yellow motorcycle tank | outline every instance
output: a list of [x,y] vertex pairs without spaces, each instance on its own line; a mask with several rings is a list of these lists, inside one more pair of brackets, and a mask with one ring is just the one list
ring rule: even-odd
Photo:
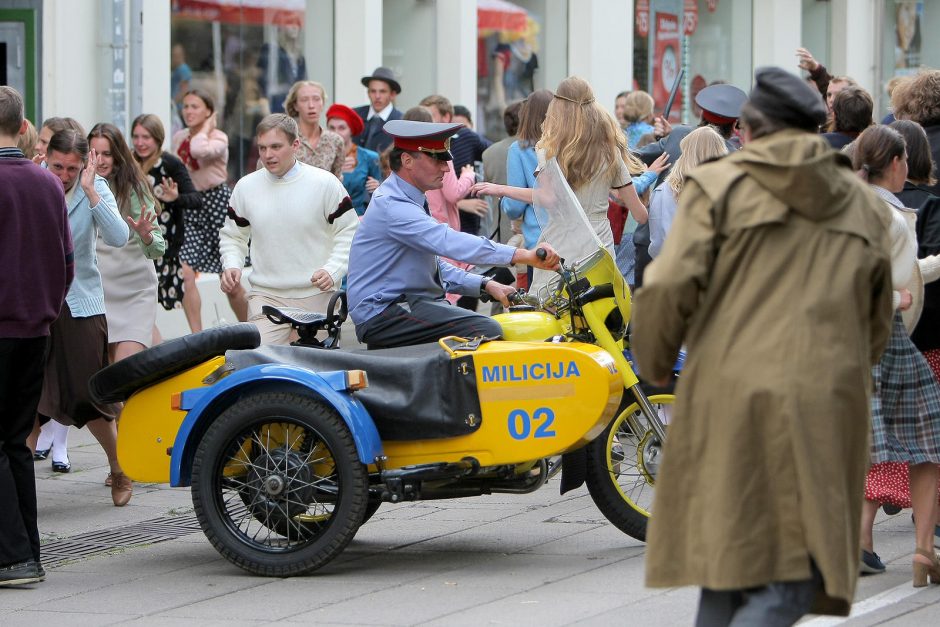
[[501,325],[503,339],[510,341],[543,341],[554,336],[563,334],[564,330],[558,319],[548,313],[540,311],[519,311],[494,315],[492,318]]
[[[480,427],[471,434],[443,439],[383,442],[387,468],[439,462],[455,462],[470,457],[484,466],[515,464],[559,454],[579,448],[599,435],[613,417],[619,405],[623,389],[622,379],[614,361],[607,352],[593,345],[578,343],[525,343],[500,341],[484,343],[472,352],[481,409]],[[458,350],[454,357],[468,354]]]

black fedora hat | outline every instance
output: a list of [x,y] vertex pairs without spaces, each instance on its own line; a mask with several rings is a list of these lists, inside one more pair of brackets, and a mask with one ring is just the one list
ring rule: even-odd
[[394,92],[401,93],[401,87],[393,71],[386,67],[377,67],[371,76],[365,76],[360,80],[364,87],[368,87],[369,82],[373,80],[380,80],[386,82]]

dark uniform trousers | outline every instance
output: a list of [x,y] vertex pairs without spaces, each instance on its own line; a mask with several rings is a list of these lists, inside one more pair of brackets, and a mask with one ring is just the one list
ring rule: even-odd
[[359,339],[367,344],[369,349],[398,347],[433,342],[448,336],[456,336],[468,339],[484,336],[493,338],[501,335],[502,330],[498,322],[489,317],[454,306],[445,300],[422,297],[402,297],[379,314],[357,327]]
[[702,588],[696,623],[696,627],[788,627],[810,612],[817,594],[823,587],[822,575],[813,562],[811,579],[791,582],[777,582],[753,589],[721,591]]
[[40,545],[37,521],[37,504],[32,453],[25,442],[33,427],[43,382],[48,337],[22,339],[16,338],[0,338],[0,567],[40,558]]

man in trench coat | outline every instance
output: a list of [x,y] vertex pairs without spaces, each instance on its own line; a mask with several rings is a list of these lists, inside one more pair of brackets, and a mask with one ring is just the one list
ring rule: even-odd
[[760,68],[742,115],[745,149],[693,171],[683,188],[675,221],[635,300],[633,345],[645,379],[662,384],[671,371],[680,346],[686,344],[689,357],[678,383],[675,417],[669,425],[648,534],[647,585],[655,587],[702,586],[698,625],[790,625],[808,612],[848,615],[858,574],[860,513],[868,455],[870,372],[888,340],[892,312],[889,249],[878,215],[880,203],[851,169],[847,159],[814,133],[827,114],[822,98],[798,78],[778,68]]

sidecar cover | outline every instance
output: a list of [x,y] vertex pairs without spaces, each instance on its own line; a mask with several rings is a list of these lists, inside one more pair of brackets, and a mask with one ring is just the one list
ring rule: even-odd
[[477,392],[477,382],[472,355],[464,355],[453,358],[436,343],[392,349],[345,351],[301,347],[269,345],[252,350],[234,350],[226,352],[226,362],[237,370],[261,364],[288,364],[312,371],[365,370],[370,386],[355,393],[355,397],[362,402],[372,418],[383,440],[409,440],[447,438],[470,434],[480,427],[481,407]]

